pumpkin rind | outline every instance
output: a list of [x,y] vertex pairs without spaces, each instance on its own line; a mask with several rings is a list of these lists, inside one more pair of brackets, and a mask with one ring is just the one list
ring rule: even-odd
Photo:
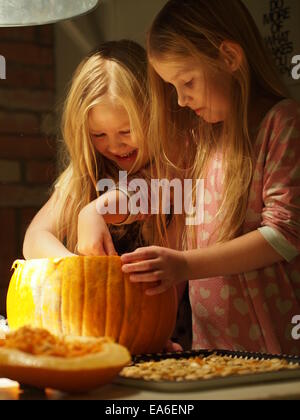
[[44,328],[56,335],[67,335],[93,337],[109,336],[129,349],[132,354],[153,353],[161,351],[174,330],[177,311],[177,296],[175,288],[155,296],[147,296],[144,291],[154,285],[141,283],[130,283],[129,276],[122,273],[120,257],[78,257],[51,259],[16,261],[13,266],[15,270],[11,280],[7,297],[7,314],[9,326],[13,331],[26,325],[38,328]]
[[[50,388],[68,392],[84,392],[111,382],[115,378],[122,368],[129,364],[131,358],[127,349],[121,345],[111,342],[106,342],[102,344],[102,350],[99,352],[78,357],[69,358],[30,354],[20,350],[19,349],[0,347],[0,376],[28,385],[43,389]],[[84,343],[95,339],[79,337],[66,337],[65,339],[70,341],[74,340]]]

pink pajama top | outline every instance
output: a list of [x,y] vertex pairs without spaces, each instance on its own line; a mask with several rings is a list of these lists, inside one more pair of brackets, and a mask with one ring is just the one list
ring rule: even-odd
[[[242,273],[238,275],[189,281],[189,293],[192,311],[193,335],[193,349],[223,349],[300,355],[300,340],[294,339],[292,333],[295,326],[292,321],[295,316],[300,314],[300,132],[300,107],[294,100],[284,100],[275,105],[266,116],[259,128],[255,145],[257,156],[255,173],[251,188],[246,216],[243,228],[244,234],[257,229],[274,249],[284,258],[284,262],[278,263],[260,270]],[[204,217],[204,224],[199,225],[197,235],[197,244],[199,248],[213,245],[215,240],[213,233],[216,227],[214,218],[220,205],[223,176],[221,155],[216,155],[212,162],[205,182]]]

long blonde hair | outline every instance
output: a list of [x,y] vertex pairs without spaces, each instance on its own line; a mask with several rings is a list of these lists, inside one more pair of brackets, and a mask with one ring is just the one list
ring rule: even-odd
[[104,157],[95,150],[90,137],[88,123],[88,115],[90,110],[102,101],[104,96],[108,95],[119,104],[123,105],[130,119],[131,134],[137,143],[139,151],[136,165],[134,169],[138,169],[143,157],[147,153],[146,136],[149,116],[147,82],[147,60],[145,50],[133,41],[123,40],[104,43],[94,52],[82,61],[75,72],[65,104],[62,121],[62,130],[64,145],[64,155],[63,160],[66,168],[56,182],[55,186],[59,191],[57,230],[58,238],[62,241],[66,240],[66,245],[68,249],[74,252],[77,241],[77,220],[80,210],[100,195],[96,190],[97,182],[102,178],[111,178],[117,182],[119,170],[115,164]]
[[175,89],[165,84],[150,64],[149,69],[151,114],[150,119],[149,140],[153,148],[159,178],[169,176],[176,169],[189,178],[198,179],[204,178],[210,160],[219,146],[221,137],[226,133],[226,143],[223,148],[224,176],[224,186],[222,203],[218,213],[222,221],[219,227],[218,242],[224,242],[233,238],[239,233],[244,221],[247,207],[250,186],[253,178],[254,164],[254,155],[253,140],[249,132],[248,119],[253,90],[258,90],[265,95],[280,98],[287,97],[287,93],[279,77],[254,21],[241,0],[170,0],[156,17],[148,33],[147,44],[148,58],[158,60],[179,60],[183,58],[195,58],[207,72],[226,71],[219,58],[220,47],[225,40],[239,44],[243,52],[242,64],[232,79],[231,98],[231,118],[220,126],[209,124],[196,117],[191,110],[181,109],[176,102],[176,94]]

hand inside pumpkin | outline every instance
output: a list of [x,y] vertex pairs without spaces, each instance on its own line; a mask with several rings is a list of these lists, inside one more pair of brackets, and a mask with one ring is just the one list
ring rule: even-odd
[[82,209],[78,218],[78,239],[77,250],[80,255],[93,256],[102,256],[109,255],[107,256],[117,255],[110,232],[103,216],[97,212],[95,202],[92,202]]

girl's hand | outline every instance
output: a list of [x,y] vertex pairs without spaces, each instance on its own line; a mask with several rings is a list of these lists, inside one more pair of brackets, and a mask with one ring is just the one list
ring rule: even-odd
[[167,353],[179,352],[183,352],[183,349],[181,345],[170,340],[168,340],[168,341],[164,347],[164,349],[163,351]]
[[78,239],[77,250],[80,255],[98,256],[113,255],[117,255],[109,230],[103,216],[98,213],[96,207],[95,202],[92,202],[82,209],[79,214],[78,221]]
[[162,293],[171,287],[181,282],[186,280],[187,276],[186,261],[183,252],[172,250],[171,249],[152,246],[153,247],[140,248],[129,254],[124,254],[121,258],[123,264],[122,269],[124,273],[129,273],[131,282],[157,282],[159,286],[147,290],[146,295],[153,295]]

